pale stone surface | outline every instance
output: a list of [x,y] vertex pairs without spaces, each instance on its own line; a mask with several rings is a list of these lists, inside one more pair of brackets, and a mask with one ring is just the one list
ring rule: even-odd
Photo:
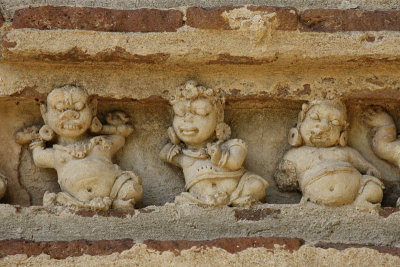
[[[90,97],[84,89],[71,85],[66,85],[52,90],[47,97],[47,102],[40,106],[44,123],[42,127],[33,126],[26,128],[16,134],[16,142],[22,145],[29,144],[35,165],[40,168],[51,168],[56,169],[60,186],[62,192],[57,193],[45,192],[43,200],[44,205],[60,204],[65,205],[71,205],[82,208],[108,210],[111,206],[115,209],[132,209],[134,205],[142,200],[142,193],[141,178],[129,171],[122,171],[119,166],[112,162],[113,155],[125,145],[125,137],[129,136],[133,130],[132,126],[128,124],[129,118],[125,113],[119,111],[107,114],[107,125],[103,125],[96,116],[97,110],[97,100]],[[46,142],[50,143],[46,148]]]
[[337,100],[316,100],[303,105],[298,117],[296,127],[290,130],[288,138],[289,143],[293,148],[284,155],[275,175],[275,179],[280,190],[301,190],[304,202],[309,200],[316,203],[331,206],[354,205],[358,208],[364,210],[379,208],[383,197],[383,184],[381,174],[372,164],[365,160],[359,152],[352,148],[347,146],[348,133],[347,110],[344,104]]
[[231,128],[224,121],[224,107],[225,101],[224,97],[213,89],[200,86],[194,81],[189,81],[184,85],[178,88],[176,93],[170,102],[173,106],[174,116],[172,125],[168,130],[170,141],[160,152],[160,157],[167,162],[183,169],[185,180],[185,188],[189,193],[185,192],[175,198],[175,203],[193,203],[203,206],[217,207],[222,205],[243,206],[250,206],[265,199],[268,183],[263,178],[244,169],[243,164],[248,152],[248,145],[242,139],[231,139]]
[[222,249],[214,248],[200,249],[196,247],[181,251],[179,255],[175,255],[171,252],[160,252],[147,248],[146,245],[139,244],[126,251],[106,256],[92,256],[86,255],[78,257],[72,257],[62,260],[50,259],[48,255],[43,255],[27,258],[26,255],[20,255],[8,256],[0,260],[0,263],[7,265],[42,266],[96,266],[101,265],[124,266],[186,266],[189,264],[195,266],[267,266],[319,266],[372,266],[396,266],[400,265],[400,258],[389,254],[381,253],[375,250],[366,248],[349,248],[342,251],[334,249],[328,249],[316,248],[309,245],[302,246],[299,250],[292,252],[283,249],[278,246],[273,250],[268,250],[264,248],[249,248],[243,251],[232,254]]

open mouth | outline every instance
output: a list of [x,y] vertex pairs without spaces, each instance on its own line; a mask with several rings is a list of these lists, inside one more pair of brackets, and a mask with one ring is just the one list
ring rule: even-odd
[[182,127],[180,128],[179,129],[179,130],[182,135],[191,136],[195,135],[199,132],[198,128],[194,127]]
[[78,130],[82,129],[82,127],[79,123],[67,122],[63,122],[61,123],[61,127],[62,129],[71,130]]

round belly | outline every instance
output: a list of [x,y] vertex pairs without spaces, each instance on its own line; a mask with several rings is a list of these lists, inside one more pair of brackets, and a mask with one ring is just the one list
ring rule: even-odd
[[347,168],[343,169],[339,169],[322,173],[314,177],[309,177],[308,183],[302,185],[303,194],[309,198],[313,202],[330,206],[339,206],[351,204],[357,196],[362,175],[354,168]]
[[119,172],[119,167],[105,160],[85,158],[86,159],[72,160],[67,163],[61,168],[58,169],[58,180],[62,191],[67,192],[76,198],[81,201],[88,201],[96,197],[104,197],[109,196],[112,187]]

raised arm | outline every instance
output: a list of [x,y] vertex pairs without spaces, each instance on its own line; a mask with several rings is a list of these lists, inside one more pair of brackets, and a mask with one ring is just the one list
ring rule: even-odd
[[181,148],[179,144],[177,145],[171,143],[167,143],[162,149],[159,154],[161,159],[164,161],[179,167],[181,167],[182,164],[181,163],[182,159]]
[[32,151],[33,160],[36,166],[42,168],[55,168],[55,153],[54,149],[50,148],[44,148],[43,143],[39,142],[38,142],[30,144],[30,149],[31,147]]
[[246,157],[248,151],[247,144],[243,141],[239,139],[231,139],[223,145],[219,142],[214,143],[208,145],[208,151],[214,164],[221,168],[232,170],[237,170],[241,168]]
[[387,113],[380,107],[370,107],[364,114],[364,120],[369,126],[373,127],[374,135],[372,141],[372,148],[375,154],[379,157],[390,162],[400,167],[399,163],[400,161],[400,140],[397,139],[396,127],[393,120],[391,116]]

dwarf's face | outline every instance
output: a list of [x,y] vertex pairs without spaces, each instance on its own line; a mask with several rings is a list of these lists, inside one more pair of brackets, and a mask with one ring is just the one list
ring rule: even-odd
[[47,108],[43,115],[47,124],[60,136],[73,138],[84,134],[89,128],[94,116],[92,108],[88,100],[88,95],[82,89],[74,87],[74,88],[55,89],[47,96]]
[[339,139],[342,132],[346,124],[346,115],[344,112],[333,106],[328,104],[320,104],[314,106],[308,111],[304,120],[301,124],[300,129],[300,133],[304,142],[307,146],[322,147],[328,147],[333,146],[339,143]]
[[173,121],[173,127],[179,139],[188,145],[198,145],[208,140],[214,133],[217,123],[217,109],[207,98],[200,98],[193,101],[186,100],[182,100],[173,105],[173,109],[175,114]]

